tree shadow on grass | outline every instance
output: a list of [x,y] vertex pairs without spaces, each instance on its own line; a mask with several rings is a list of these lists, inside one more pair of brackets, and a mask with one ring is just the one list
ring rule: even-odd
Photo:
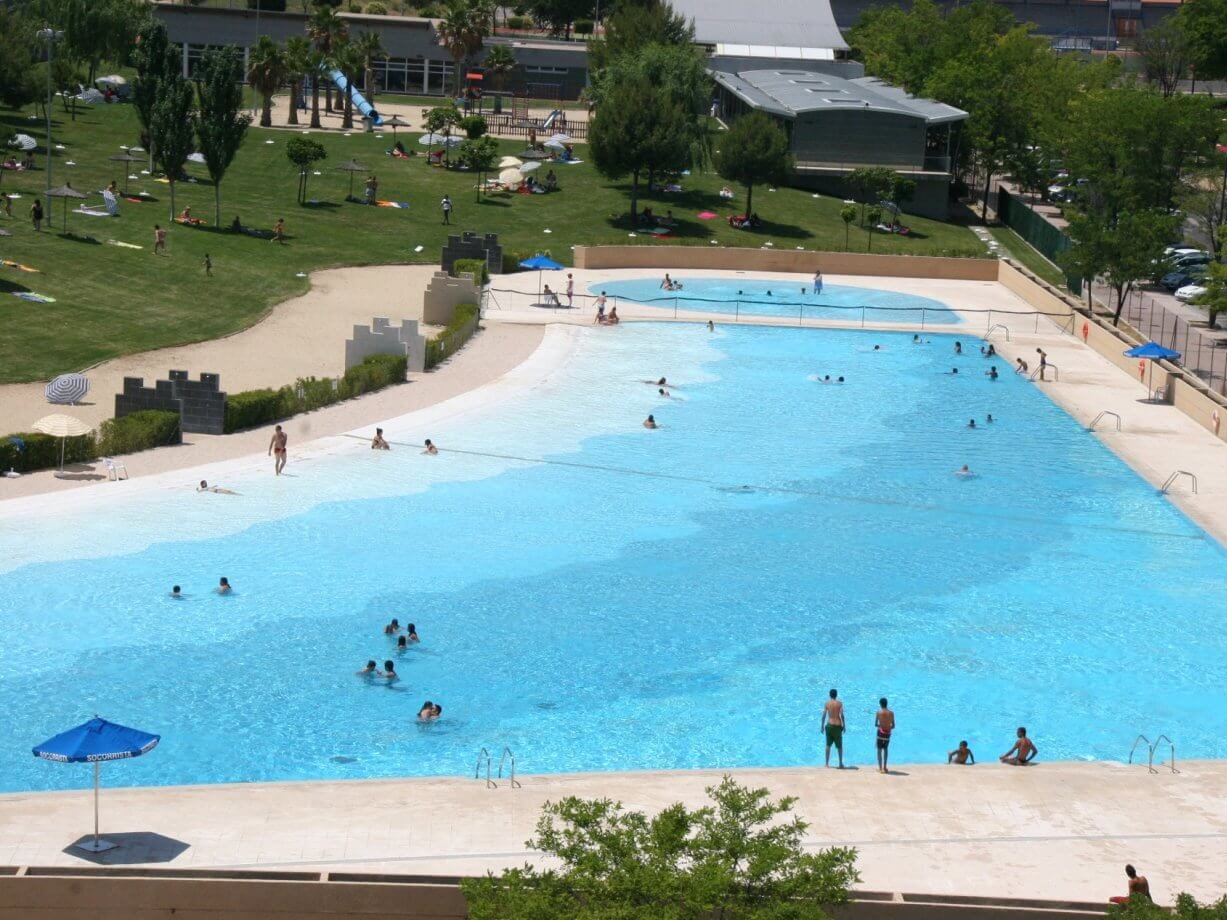
[[812,234],[808,230],[796,225],[779,223],[768,220],[761,219],[761,214],[759,226],[753,229],[739,229],[736,239],[740,240],[743,234],[745,238],[744,245],[760,245],[773,238],[795,239],[799,240],[812,239]]
[[301,207],[314,210],[334,210],[338,209],[342,206],[335,202],[319,200],[309,200],[302,203]]
[[92,236],[78,233],[74,231],[65,231],[57,234],[57,238],[73,242],[95,245],[101,245],[101,241]]
[[507,208],[511,207],[511,203],[507,201],[483,197],[483,198],[477,201],[477,205],[503,208]]

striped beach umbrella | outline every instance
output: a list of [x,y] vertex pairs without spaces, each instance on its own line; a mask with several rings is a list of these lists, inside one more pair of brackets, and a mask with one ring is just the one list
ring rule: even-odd
[[55,404],[76,404],[89,392],[90,386],[87,376],[77,373],[59,375],[45,386],[45,394],[48,402]]

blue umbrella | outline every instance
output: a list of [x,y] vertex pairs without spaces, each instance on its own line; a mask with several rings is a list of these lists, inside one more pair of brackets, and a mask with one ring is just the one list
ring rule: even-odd
[[539,274],[538,299],[540,299],[542,270],[558,270],[563,268],[564,266],[548,257],[540,254],[537,254],[528,259],[524,260],[519,263],[520,267],[530,269],[538,270]]
[[1124,352],[1124,356],[1145,359],[1149,359],[1150,363],[1149,368],[1148,395],[1151,394],[1151,383],[1153,379],[1153,368],[1155,360],[1168,359],[1177,359],[1181,357],[1180,353],[1169,349],[1155,342],[1151,341],[1143,345],[1134,347]]
[[160,736],[95,718],[53,737],[32,749],[34,756],[54,762],[69,763],[94,763],[95,821],[93,839],[77,844],[81,849],[97,853],[113,848],[117,845],[99,838],[99,766],[101,762],[137,757],[153,749],[161,740]]

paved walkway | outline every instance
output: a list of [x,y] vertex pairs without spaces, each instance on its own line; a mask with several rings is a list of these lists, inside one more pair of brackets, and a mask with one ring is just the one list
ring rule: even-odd
[[[1181,763],[1179,775],[1116,764],[1042,764],[1024,769],[998,765],[993,751],[978,751],[987,762],[973,767],[903,766],[883,777],[871,766],[843,771],[810,768],[733,771],[739,782],[798,797],[797,812],[811,824],[805,838],[807,847],[855,846],[865,889],[1098,901],[1122,891],[1124,862],[1134,862],[1149,878],[1156,897],[1168,903],[1182,889],[1208,900],[1227,891],[1227,762]],[[65,848],[91,828],[90,791],[0,796],[0,865],[161,864],[180,867],[371,871],[413,874],[468,874],[520,864],[534,857],[525,847],[543,802],[569,795],[611,798],[652,813],[677,800],[699,806],[719,772],[693,771],[665,773],[589,774],[520,777],[524,787],[487,789],[483,781],[449,778],[410,780],[235,785],[102,791],[102,831],[118,835],[124,846],[96,857]]]

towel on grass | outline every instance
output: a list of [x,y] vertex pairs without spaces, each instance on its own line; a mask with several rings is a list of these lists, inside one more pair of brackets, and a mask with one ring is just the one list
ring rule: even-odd
[[140,250],[144,248],[143,246],[123,241],[112,239],[108,239],[105,243],[119,247]]
[[40,273],[40,270],[24,264],[11,260],[4,259],[6,260],[0,260],[0,265],[9,268],[13,268],[26,273]]
[[30,302],[47,304],[56,302],[54,298],[43,295],[33,292],[26,291],[24,292],[12,292],[14,296]]
[[409,203],[386,200],[377,200],[376,203],[377,207],[400,209],[409,209]]

